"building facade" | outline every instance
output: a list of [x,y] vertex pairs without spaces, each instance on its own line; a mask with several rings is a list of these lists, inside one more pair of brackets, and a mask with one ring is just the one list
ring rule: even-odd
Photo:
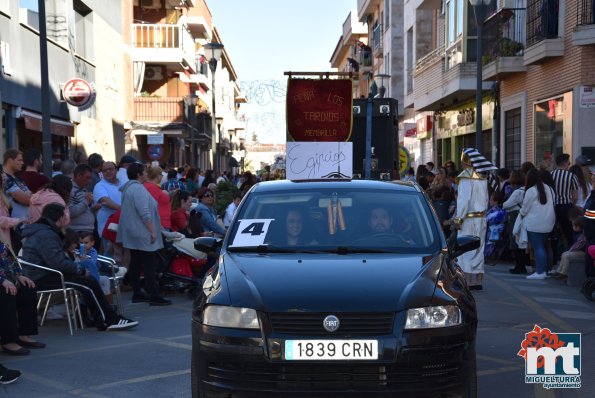
[[[127,111],[126,90],[128,82],[126,57],[123,42],[122,20],[125,16],[125,9],[119,0],[108,0],[100,2],[87,2],[79,0],[46,0],[46,13],[50,107],[53,159],[71,157],[78,151],[85,155],[95,152],[103,154],[106,159],[114,159],[124,153],[124,126]],[[0,150],[12,147],[23,149],[30,147],[42,148],[41,117],[41,90],[39,18],[37,9],[19,8],[19,0],[0,0],[0,101],[2,105],[2,139],[0,143]],[[95,103],[89,108],[84,110],[67,104],[62,97],[61,90],[65,83],[72,78],[81,78],[92,84],[96,92]]]
[[237,121],[237,112],[240,103],[244,101],[237,84],[237,76],[228,53],[224,48],[218,61],[209,48],[210,43],[222,44],[222,40],[213,22],[213,18],[205,0],[139,0],[134,0],[134,16],[130,19],[131,43],[131,56],[134,88],[130,91],[134,106],[134,111],[127,128],[127,151],[137,154],[138,158],[179,165],[189,163],[202,169],[229,170],[232,150],[239,147],[238,131],[242,129],[242,124]]

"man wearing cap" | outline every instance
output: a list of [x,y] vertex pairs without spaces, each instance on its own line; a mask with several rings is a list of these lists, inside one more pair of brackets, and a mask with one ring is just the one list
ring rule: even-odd
[[133,157],[129,155],[124,155],[121,159],[118,167],[119,167],[116,177],[120,182],[122,185],[126,183],[129,180],[127,176],[127,170],[130,165],[137,162],[137,160]]
[[479,237],[481,241],[480,248],[466,253],[458,257],[458,262],[464,272],[467,284],[471,290],[482,290],[484,267],[484,251],[486,231],[486,212],[488,205],[488,182],[483,173],[498,169],[474,148],[467,148],[463,150],[461,162],[464,169],[457,178],[457,185],[458,189],[456,210],[453,221],[459,235],[469,235]]

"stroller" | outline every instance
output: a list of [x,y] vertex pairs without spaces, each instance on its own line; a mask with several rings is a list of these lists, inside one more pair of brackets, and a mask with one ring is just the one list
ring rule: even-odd
[[160,273],[159,281],[161,289],[182,292],[186,292],[190,298],[195,298],[196,290],[206,271],[207,258],[207,254],[195,249],[193,244],[194,239],[184,237],[182,234],[174,233],[170,233],[164,236],[165,240],[170,242],[161,254],[164,268]]

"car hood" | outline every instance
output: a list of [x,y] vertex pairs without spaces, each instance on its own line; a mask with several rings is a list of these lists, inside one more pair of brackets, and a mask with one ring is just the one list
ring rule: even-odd
[[240,307],[246,307],[269,312],[279,312],[304,310],[313,311],[348,311],[352,312],[367,311],[397,311],[407,308],[430,305],[440,267],[440,261],[430,261],[424,265],[420,255],[413,256],[389,254],[352,254],[348,256],[335,254],[265,254],[227,253],[221,257],[220,269],[221,285],[227,292],[228,303],[219,303]]

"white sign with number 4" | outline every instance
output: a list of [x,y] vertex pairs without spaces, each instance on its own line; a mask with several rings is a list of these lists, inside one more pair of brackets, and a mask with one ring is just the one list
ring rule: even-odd
[[239,220],[239,224],[232,246],[239,247],[258,246],[263,244],[270,224],[275,219],[245,219],[243,220]]

